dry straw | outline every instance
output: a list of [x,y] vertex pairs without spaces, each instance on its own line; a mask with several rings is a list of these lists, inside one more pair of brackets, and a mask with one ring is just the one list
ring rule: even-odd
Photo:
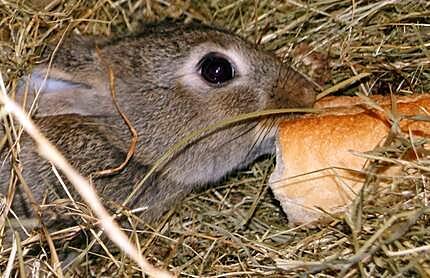
[[[326,225],[291,227],[267,187],[267,179],[273,167],[273,159],[264,159],[246,170],[233,174],[220,185],[204,192],[195,194],[167,214],[155,227],[135,228],[126,231],[139,250],[154,265],[185,277],[245,277],[274,276],[345,277],[368,276],[375,277],[430,276],[429,192],[429,170],[428,138],[414,138],[403,134],[394,134],[388,145],[366,154],[375,167],[395,163],[402,166],[403,174],[392,178],[391,187],[378,187],[378,177],[370,175],[364,189],[359,195],[349,213],[343,216],[333,216],[333,221]],[[287,62],[307,73],[313,73],[312,65],[306,64],[306,55],[297,60],[292,58],[296,46],[305,43],[310,52],[319,51],[329,56],[329,67],[322,74],[329,77],[321,85],[324,93],[372,95],[376,93],[413,94],[430,92],[430,28],[429,21],[430,2],[422,0],[397,1],[393,0],[367,1],[334,0],[330,1],[266,1],[262,0],[224,1],[150,1],[132,0],[8,1],[0,0],[0,71],[4,74],[6,90],[13,95],[19,78],[40,60],[39,56],[48,42],[57,42],[73,33],[92,34],[104,36],[137,30],[142,21],[152,21],[168,17],[184,22],[197,20],[226,27],[276,53]],[[15,238],[11,249],[0,251],[0,270],[5,277],[14,273],[27,276],[32,272],[43,275],[86,276],[142,276],[141,268],[119,252],[105,246],[99,232],[90,228],[88,247],[83,250],[73,246],[64,247],[80,253],[84,260],[80,263],[58,268],[58,261],[47,254],[56,254],[53,245],[65,244],[66,239],[84,228],[76,226],[42,235],[33,234],[25,238]],[[21,132],[12,125],[13,119],[6,115],[4,123],[11,138],[19,138]],[[71,211],[84,219],[92,219],[91,213],[79,206]],[[420,159],[413,162],[403,159],[405,154],[412,152],[420,155]],[[137,221],[132,212],[123,211],[132,228]],[[105,251],[92,251],[93,242],[100,242]],[[10,154],[18,157],[20,142],[16,142]],[[40,238],[49,238],[53,244],[47,246],[40,243]],[[5,148],[9,140],[0,137],[0,147]]]

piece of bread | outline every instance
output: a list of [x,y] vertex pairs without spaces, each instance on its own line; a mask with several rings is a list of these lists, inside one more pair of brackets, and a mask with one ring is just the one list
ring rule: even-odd
[[[328,97],[316,103],[315,107],[325,110],[322,114],[309,115],[299,118],[282,122],[279,128],[277,143],[277,166],[270,179],[270,184],[275,196],[280,202],[291,223],[296,225],[328,219],[327,214],[323,212],[336,213],[342,212],[352,201],[362,186],[365,176],[362,170],[366,165],[366,160],[350,152],[365,152],[370,151],[384,142],[391,126],[386,113],[368,105],[364,99],[357,97]],[[403,115],[430,115],[430,95],[421,95],[414,97],[396,97],[396,105],[391,105],[391,97],[371,97],[374,102],[387,111],[391,111],[396,117]],[[404,119],[400,123],[401,130],[416,136],[428,137],[430,133],[430,122],[408,120]],[[392,175],[396,169],[391,167],[377,174]]]

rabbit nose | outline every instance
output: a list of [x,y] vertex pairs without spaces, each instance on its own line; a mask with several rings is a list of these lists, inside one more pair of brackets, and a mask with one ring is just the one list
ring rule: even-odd
[[276,83],[276,87],[274,91],[275,102],[281,107],[312,107],[316,99],[317,91],[317,86],[310,80],[309,80],[301,74],[290,68],[288,68],[282,71]]

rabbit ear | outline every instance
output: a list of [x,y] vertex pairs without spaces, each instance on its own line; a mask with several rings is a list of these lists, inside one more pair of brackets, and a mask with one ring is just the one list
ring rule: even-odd
[[69,114],[77,114],[85,116],[104,116],[114,114],[115,110],[110,93],[106,86],[98,86],[78,81],[71,75],[55,69],[50,69],[48,75],[45,70],[36,69],[32,73],[21,80],[17,90],[16,99],[18,102],[25,105],[26,111],[30,108],[37,94],[38,96],[36,116],[49,116]]

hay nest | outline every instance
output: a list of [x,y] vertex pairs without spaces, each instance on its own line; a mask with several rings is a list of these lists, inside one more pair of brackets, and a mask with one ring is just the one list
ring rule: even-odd
[[[274,163],[272,158],[263,159],[247,170],[231,176],[222,184],[203,193],[191,196],[162,220],[158,226],[138,231],[140,250],[153,264],[179,275],[192,277],[275,276],[303,276],[307,274],[323,277],[340,276],[430,276],[430,240],[428,196],[429,155],[424,151],[422,160],[413,163],[401,160],[404,150],[426,146],[427,140],[416,142],[397,135],[384,147],[373,152],[375,168],[382,161],[403,165],[403,176],[394,178],[391,188],[381,191],[375,185],[378,181],[370,178],[350,212],[327,225],[291,227],[268,189],[267,181]],[[0,69],[7,91],[14,92],[18,79],[40,60],[39,55],[48,43],[57,41],[68,32],[87,34],[108,35],[135,31],[142,22],[173,18],[182,22],[197,21],[219,25],[234,31],[283,57],[290,57],[295,46],[305,43],[311,51],[318,51],[329,56],[330,65],[323,88],[329,88],[360,73],[369,72],[370,76],[360,82],[343,87],[337,94],[354,94],[357,90],[369,94],[415,94],[430,92],[430,3],[426,1],[400,1],[392,0],[370,1],[247,1],[143,1],[139,0],[41,1],[0,1]],[[118,251],[107,254],[103,250],[91,251],[85,260],[59,270],[52,264],[49,248],[37,241],[27,245],[18,244],[16,253],[0,249],[0,272],[28,275],[39,272],[43,275],[92,276],[141,276],[142,272],[135,263]],[[67,249],[67,240],[54,238],[56,246]]]

